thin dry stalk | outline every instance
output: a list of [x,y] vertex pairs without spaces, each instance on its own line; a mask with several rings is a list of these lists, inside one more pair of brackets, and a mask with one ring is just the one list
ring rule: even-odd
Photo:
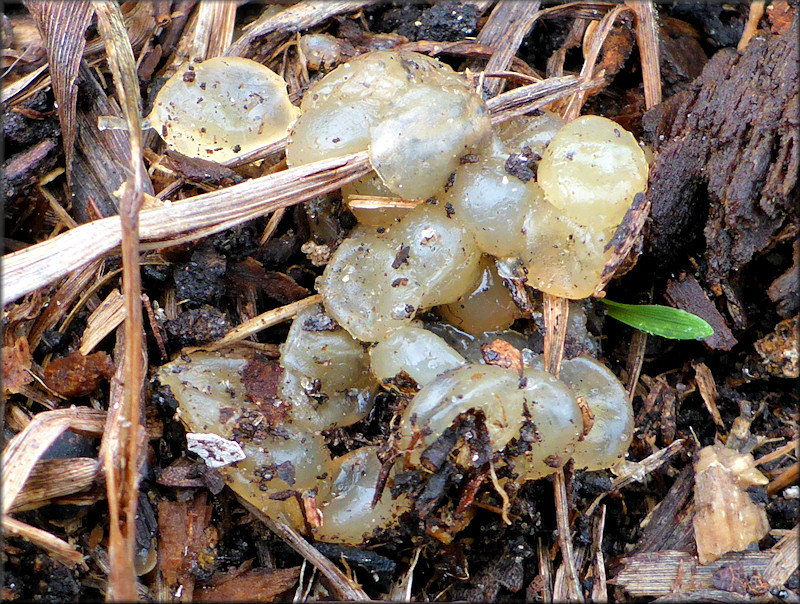
[[332,563],[298,533],[284,522],[272,519],[263,514],[259,509],[237,495],[237,498],[244,507],[260,520],[271,530],[285,541],[293,549],[317,568],[327,580],[334,597],[344,601],[366,601],[371,600],[362,589],[354,583]]
[[2,518],[2,528],[4,533],[22,538],[45,550],[50,556],[68,566],[72,567],[83,563],[83,555],[71,545],[48,532],[34,527],[10,517],[5,514]]
[[275,233],[279,225],[285,214],[286,210],[284,207],[275,211],[270,218],[259,240],[259,247],[263,247],[272,237]]
[[118,289],[114,289],[109,294],[90,316],[87,320],[87,325],[82,338],[80,354],[87,355],[109,334],[121,324],[126,315],[123,297]]
[[605,496],[618,490],[634,482],[643,480],[649,474],[658,468],[679,452],[685,447],[686,439],[678,439],[666,447],[649,456],[635,465],[635,469],[619,476],[612,482],[611,488],[608,492],[598,495],[586,511],[586,516],[591,516],[599,503]]
[[125,327],[125,354],[119,366],[118,376],[124,385],[123,399],[117,415],[114,405],[109,420],[109,433],[117,435],[121,457],[108,455],[112,448],[106,448],[104,460],[106,474],[110,528],[109,551],[111,566],[107,599],[112,600],[133,601],[136,597],[136,576],[132,565],[135,549],[135,520],[138,495],[139,462],[142,432],[141,419],[142,391],[146,362],[142,341],[143,332],[139,259],[139,212],[143,203],[145,175],[141,161],[142,151],[140,94],[135,60],[119,6],[109,0],[99,0],[94,4],[98,22],[98,28],[105,43],[107,58],[113,77],[118,98],[125,114],[130,144],[130,175],[124,184],[121,198],[120,211],[123,276],[123,295],[126,314]]
[[592,549],[593,571],[592,602],[608,602],[607,581],[604,556],[602,549],[602,545],[606,514],[606,505],[601,507],[599,516],[595,520],[592,531]]
[[544,301],[544,309],[543,313],[545,326],[544,362],[546,370],[555,376],[558,377],[563,356],[569,310],[569,303],[568,299],[545,293],[543,297]]
[[626,388],[629,404],[633,400],[643,364],[646,349],[647,337],[647,333],[639,330],[635,330],[632,337],[626,367],[628,378]]
[[798,439],[794,439],[786,444],[771,452],[760,457],[755,461],[755,465],[762,465],[776,460],[790,453],[795,452],[798,446]]
[[398,197],[379,197],[364,195],[351,195],[347,202],[350,208],[370,210],[377,209],[412,209],[421,203],[423,200],[414,200]]
[[292,318],[299,312],[321,302],[322,296],[317,294],[292,303],[263,313],[235,327],[219,340],[210,344],[197,348],[199,349],[212,350],[235,343],[262,330]]
[[79,268],[76,272],[69,276],[51,298],[48,304],[36,321],[28,334],[28,343],[34,350],[38,344],[45,330],[54,328],[73,305],[74,300],[83,293],[90,283],[96,280],[98,273],[101,269],[102,261],[98,261]]
[[[623,5],[617,7],[604,16],[599,25],[594,29],[586,56],[580,75],[584,79],[590,79],[594,73],[595,65],[601,49],[617,18],[622,14],[632,10],[627,6]],[[581,90],[573,95],[568,104],[563,116],[566,121],[571,121],[579,116],[586,97],[586,90]]]
[[[495,49],[485,68],[488,73],[504,71],[509,67],[523,40],[532,27],[539,12],[540,1],[536,0],[529,2],[520,2],[513,0],[499,0],[482,29],[477,39],[478,43]],[[490,78],[483,87],[490,96],[494,96],[501,91],[505,81],[497,78]]]
[[772,585],[784,585],[798,569],[798,555],[800,548],[800,525],[796,524],[790,532],[785,536],[769,551],[775,553],[763,573],[763,577],[766,582]]
[[566,491],[566,481],[563,468],[559,468],[555,473],[553,478],[558,536],[562,557],[562,564],[565,570],[566,594],[569,601],[584,602],[574,555],[568,517],[569,507]]
[[553,102],[580,91],[603,83],[603,78],[596,78],[589,80],[584,80],[577,76],[569,75],[556,78],[549,78],[540,82],[526,86],[519,87],[488,100],[487,105],[492,115],[492,121],[493,125],[504,122],[537,109],[543,108]]
[[541,587],[539,591],[543,602],[553,602],[553,578],[552,560],[549,554],[549,549],[543,543],[542,539],[538,538],[537,553],[539,568],[539,573],[538,577],[541,582]]
[[626,4],[636,13],[636,25],[635,34],[640,51],[646,108],[649,109],[661,103],[662,97],[660,66],[660,58],[658,26],[656,22],[656,10],[652,0],[626,0]]
[[235,15],[237,4],[236,0],[222,0],[213,2],[200,2],[198,8],[198,14],[192,42],[189,54],[189,61],[201,61],[222,55],[232,42],[234,33]]
[[[170,202],[159,208],[142,211],[140,217],[140,233],[142,241],[148,243],[148,247],[165,247],[175,244],[176,238],[189,234],[189,239],[221,231],[283,207],[288,207],[341,187],[367,174],[371,169],[366,151],[286,170],[229,187],[176,202]],[[3,256],[2,292],[4,305],[21,297],[116,249],[121,243],[120,217],[111,217],[82,225],[58,236],[20,251]]]

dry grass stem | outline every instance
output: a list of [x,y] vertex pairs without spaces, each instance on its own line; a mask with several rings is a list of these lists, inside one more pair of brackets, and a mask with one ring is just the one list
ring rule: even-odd
[[70,567],[83,563],[83,555],[71,545],[48,532],[34,527],[10,517],[5,514],[2,518],[2,530],[7,535],[16,536],[27,540],[44,550],[55,559]]
[[330,18],[341,14],[355,12],[374,3],[378,0],[333,0],[325,2],[320,2],[312,0],[304,0],[285,9],[276,15],[258,20],[249,26],[243,35],[224,51],[226,56],[249,56],[258,42],[269,34],[278,33],[283,37],[287,37],[296,32],[310,28]]
[[111,446],[105,449],[104,463],[110,519],[109,552],[111,567],[107,597],[111,600],[130,601],[136,599],[136,576],[131,563],[135,554],[135,522],[143,428],[140,424],[142,415],[142,388],[147,366],[143,340],[139,254],[139,214],[144,197],[145,171],[141,161],[142,149],[140,93],[134,55],[118,5],[107,0],[94,3],[100,33],[105,43],[107,59],[113,76],[116,92],[126,118],[130,148],[130,175],[123,185],[120,204],[121,240],[123,271],[123,297],[126,316],[123,359],[118,359],[117,379],[124,383],[122,400],[115,406],[111,403],[107,433],[115,437],[118,449],[113,456]]
[[106,412],[91,409],[74,407],[66,409],[62,409],[38,413],[23,430],[14,436],[7,444],[2,454],[2,513],[6,514],[12,509],[20,492],[31,474],[40,457],[66,429],[96,437],[102,435],[105,424]]
[[239,325],[228,332],[223,338],[212,343],[198,348],[213,350],[223,346],[230,345],[254,334],[262,330],[292,318],[299,312],[321,302],[322,296],[317,294],[290,304],[263,313]]
[[602,546],[606,515],[606,507],[605,505],[600,508],[600,514],[595,518],[592,530],[592,567],[593,571],[592,602],[608,602],[607,583],[605,561]]
[[629,402],[632,402],[635,394],[636,387],[640,377],[645,355],[647,340],[647,333],[636,329],[632,335],[626,368],[628,376],[626,387]]
[[[165,204],[160,208],[140,212],[140,237],[151,248],[174,246],[176,238],[186,235],[188,240],[221,231],[283,207],[288,207],[338,188],[367,174],[371,170],[366,151],[337,158],[317,162],[248,181],[228,188]],[[2,291],[4,305],[21,297],[118,248],[121,241],[120,218],[112,217],[92,222],[20,251],[4,256],[3,286]]]
[[87,320],[87,324],[79,350],[84,355],[89,354],[102,340],[122,323],[126,315],[122,294],[115,288],[92,313]]
[[[528,2],[520,2],[513,0],[499,0],[492,11],[489,18],[478,35],[478,43],[495,49],[485,68],[486,72],[504,71],[509,67],[523,40],[532,27],[539,12],[540,1],[536,0]],[[484,88],[489,96],[494,96],[501,91],[505,83],[503,79],[491,78],[485,83]]]
[[644,478],[669,460],[680,451],[684,449],[686,442],[683,438],[674,441],[664,448],[649,456],[640,462],[635,463],[633,468],[619,475],[613,482],[609,491],[598,495],[586,511],[586,516],[591,516],[597,506],[605,496],[618,490],[634,482],[643,480]]
[[76,112],[78,88],[75,83],[86,43],[84,35],[92,20],[93,10],[91,3],[79,0],[64,1],[26,2],[26,6],[33,17],[46,48],[51,81],[62,132],[67,178],[71,180],[71,170],[76,132]]
[[555,376],[558,377],[563,356],[569,309],[569,303],[567,299],[545,293],[543,297],[544,301],[545,344],[544,351],[544,361],[546,370]]
[[[559,468],[553,475],[556,515],[559,545],[562,553],[562,564],[565,575],[565,596],[568,601],[584,602],[584,599],[580,585],[569,526],[569,504],[566,493],[566,481],[563,468]],[[554,597],[558,598],[560,590],[554,590]]]
[[[598,25],[591,29],[587,28],[587,35],[591,35],[584,62],[580,75],[584,80],[589,80],[594,74],[595,65],[601,49],[617,18],[624,13],[632,11],[629,7],[622,5],[615,8],[605,15]],[[565,121],[570,121],[578,117],[585,100],[587,90],[585,89],[577,92],[572,96],[563,115]],[[603,74],[597,74],[600,78]]]
[[652,0],[626,0],[626,4],[636,13],[636,27],[635,31],[637,43],[640,51],[646,108],[649,109],[661,103],[662,99],[660,64],[659,35],[658,25],[656,21],[656,10]]
[[422,200],[414,200],[397,197],[379,197],[364,195],[352,195],[348,200],[348,206],[352,208],[369,210],[376,209],[411,209],[422,203]]

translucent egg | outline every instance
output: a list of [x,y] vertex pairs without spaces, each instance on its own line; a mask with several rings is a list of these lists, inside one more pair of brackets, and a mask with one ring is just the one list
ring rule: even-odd
[[439,375],[416,394],[403,413],[399,429],[397,446],[404,456],[406,467],[419,467],[421,453],[437,439],[453,422],[456,416],[471,409],[482,410],[486,416],[486,425],[493,450],[500,451],[513,438],[518,435],[522,424],[524,395],[520,385],[520,377],[515,372],[496,366],[468,364]]
[[293,167],[366,150],[369,144],[369,126],[377,121],[377,108],[364,103],[352,102],[324,106],[301,116],[297,121],[288,139],[286,151],[287,166]]
[[329,495],[317,499],[318,506],[323,516],[322,526],[314,531],[315,538],[321,541],[350,544],[358,544],[373,535],[377,529],[388,529],[397,525],[402,514],[410,509],[411,505],[409,498],[404,494],[393,500],[388,487],[384,491],[374,509],[371,505],[381,467],[377,454],[379,447],[362,447],[334,460],[327,470],[328,474]]
[[398,253],[413,271],[423,290],[421,304],[423,308],[454,302],[470,289],[480,274],[480,252],[472,235],[457,221],[451,219],[443,205],[421,204],[412,210],[394,227],[388,231],[393,242],[397,245]]
[[289,101],[285,80],[266,67],[249,59],[234,57],[218,57],[183,67],[164,84],[156,97],[152,111],[145,122],[155,128],[170,147],[185,155],[220,162],[230,160],[241,154],[277,141],[286,136],[299,111]]
[[494,261],[485,256],[481,262],[481,271],[479,281],[472,291],[463,296],[455,302],[437,308],[437,313],[454,326],[473,335],[480,335],[486,332],[493,332],[506,329],[521,315],[509,291],[498,274]]
[[[625,389],[613,372],[594,358],[585,355],[574,359],[563,361],[559,378],[568,385],[575,395],[584,397],[590,410],[594,416],[594,424],[590,431],[576,447],[574,452],[575,466],[578,469],[596,470],[611,467],[623,459],[628,450],[632,439],[634,426],[633,410]],[[540,355],[533,364],[543,367],[543,359]]]
[[450,347],[443,339],[422,327],[409,326],[396,329],[370,350],[371,368],[375,376],[382,381],[390,380],[402,372],[406,373],[420,386],[424,386],[440,374],[448,370],[463,365],[466,361],[461,355]]
[[496,133],[501,141],[507,153],[520,153],[526,145],[534,153],[541,157],[545,149],[556,134],[565,124],[564,120],[556,114],[544,111],[540,116],[521,116],[502,123],[496,126]]
[[443,86],[438,82],[432,85],[420,86],[410,89],[393,103],[390,111],[371,129],[369,151],[371,164],[385,185],[397,195],[408,198],[425,199],[437,194],[447,182],[451,174],[459,166],[459,159],[488,142],[492,124],[484,103],[473,91],[459,86]]
[[612,252],[606,248],[614,233],[614,229],[592,229],[579,224],[557,210],[545,201],[535,206],[525,219],[524,228],[526,235],[526,242],[524,250],[520,257],[525,268],[529,285],[552,295],[573,299],[586,298],[592,294],[601,281],[604,267]]
[[377,382],[367,373],[348,387],[340,390],[323,390],[319,384],[313,380],[289,370],[283,373],[278,392],[281,398],[289,409],[286,421],[291,423],[297,429],[313,433],[350,425],[359,421],[366,417],[372,408],[377,388]]
[[340,66],[309,88],[301,104],[302,114],[291,134],[287,149],[287,163],[292,166],[368,149],[372,164],[385,186],[396,196],[425,199],[434,195],[445,185],[461,156],[475,150],[489,140],[491,124],[486,104],[471,88],[464,78],[439,61],[417,53],[401,51],[380,51],[364,54]]
[[584,428],[582,416],[574,394],[564,382],[545,372],[534,369],[526,368],[524,372],[525,385],[524,392],[527,415],[527,422],[521,430],[518,444],[523,452],[515,456],[508,456],[507,461],[517,476],[516,481],[521,482],[537,479],[552,474],[554,470],[566,464],[572,456]]
[[317,433],[300,431],[290,425],[282,424],[273,429],[268,427],[265,415],[269,410],[248,398],[240,375],[253,357],[253,351],[236,348],[212,352],[195,351],[164,366],[158,372],[159,381],[170,388],[179,405],[179,417],[190,432],[215,434],[229,440],[235,439],[242,447],[247,459],[217,469],[231,488],[270,517],[282,518],[299,531],[304,527],[302,512],[294,499],[283,501],[270,499],[270,495],[289,489],[301,491],[317,486],[317,478],[332,461],[323,440]]
[[397,251],[388,236],[358,227],[335,251],[322,276],[318,279],[317,288],[322,295],[326,311],[353,336],[362,341],[379,341],[393,329],[410,324],[422,301],[423,291],[414,271],[407,263],[397,261]]
[[479,248],[485,253],[501,257],[517,254],[524,246],[525,236],[523,229],[525,217],[532,205],[541,202],[544,194],[534,180],[525,183],[508,173],[505,167],[505,157],[483,156],[474,163],[467,163],[457,169],[452,187],[439,198],[442,203],[451,205],[455,218],[467,227],[474,236]]
[[584,116],[574,120],[559,130],[546,149],[538,167],[538,181],[550,203],[579,223],[598,228],[612,227],[619,224],[633,201],[635,194],[644,190],[647,182],[648,168],[644,153],[633,136],[613,121],[599,116]]
[[357,341],[345,330],[333,323],[332,319],[324,314],[321,306],[317,305],[298,313],[294,319],[285,343],[281,347],[281,365],[286,369],[313,380],[320,380],[320,390],[328,392],[348,388],[360,382],[369,370],[369,358],[362,344]]

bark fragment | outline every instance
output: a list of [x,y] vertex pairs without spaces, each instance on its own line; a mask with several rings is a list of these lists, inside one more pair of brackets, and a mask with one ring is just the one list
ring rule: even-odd
[[796,17],[790,29],[781,36],[752,40],[742,55],[730,50],[721,51],[710,60],[700,77],[689,89],[674,96],[645,115],[644,126],[654,144],[657,155],[651,172],[647,197],[653,205],[649,247],[655,261],[663,267],[680,260],[700,236],[699,226],[705,222],[703,233],[707,242],[705,278],[712,283],[720,283],[747,264],[755,254],[766,248],[788,217],[796,216],[798,157],[798,27]]

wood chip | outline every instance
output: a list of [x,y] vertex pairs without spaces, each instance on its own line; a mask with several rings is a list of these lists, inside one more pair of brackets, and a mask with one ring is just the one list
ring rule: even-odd
[[703,340],[704,344],[713,350],[730,350],[738,343],[723,317],[708,297],[696,279],[690,275],[684,275],[681,279],[667,281],[666,296],[671,305],[675,307],[697,315],[709,323],[714,330],[714,334]]
[[244,573],[226,582],[207,588],[196,588],[193,597],[195,601],[228,602],[236,601],[241,602],[272,602],[295,585],[300,575],[300,566],[281,569],[272,569],[258,568]]
[[717,396],[717,387],[710,369],[703,362],[696,362],[692,361],[691,365],[695,372],[695,379],[702,398],[715,424],[724,429],[725,427],[718,408],[716,404]]
[[158,569],[171,596],[178,601],[191,601],[194,592],[195,580],[192,568],[196,565],[201,569],[213,559],[214,543],[209,540],[209,535],[206,531],[211,518],[212,506],[206,504],[206,493],[200,492],[189,502],[160,501],[158,505],[159,533],[158,560]]
[[702,565],[714,561],[727,552],[744,550],[751,543],[759,541],[770,530],[765,509],[754,502],[746,489],[756,485],[765,486],[769,480],[756,469],[752,455],[739,453],[718,444],[703,448],[698,454],[695,466],[695,503],[696,511],[693,523],[699,561]]
[[763,573],[774,556],[768,552],[731,553],[720,559],[707,565],[698,564],[697,558],[693,555],[685,552],[667,550],[663,551],[637,554],[624,559],[624,568],[615,578],[616,585],[626,590],[630,596],[636,598],[671,595],[673,598],[679,594],[689,594],[702,590],[712,588],[712,579],[719,570],[732,564],[742,564],[745,571],[750,574],[756,572]]

